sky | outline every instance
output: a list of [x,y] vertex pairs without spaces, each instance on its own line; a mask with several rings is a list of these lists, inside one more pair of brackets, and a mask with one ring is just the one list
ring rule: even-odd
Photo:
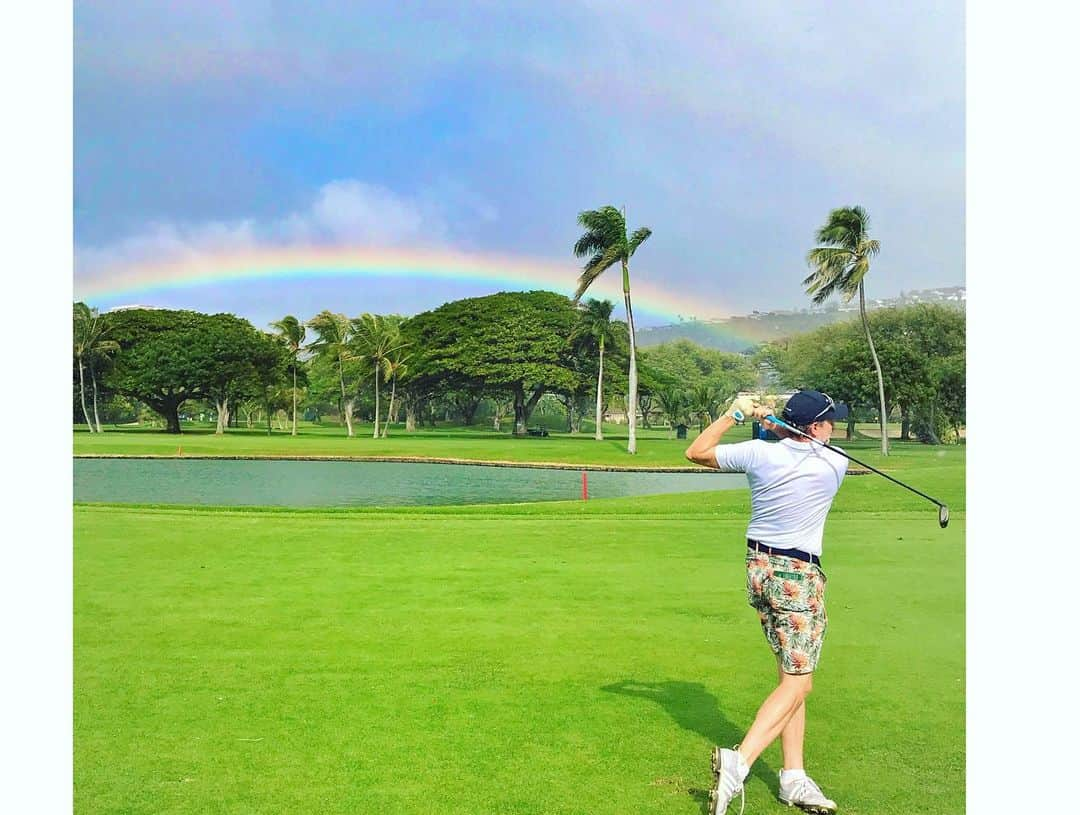
[[[961,2],[562,2],[221,2],[74,3],[74,296],[102,309],[129,304],[235,312],[261,327],[289,312],[304,320],[321,310],[412,314],[454,299],[508,289],[546,288],[571,293],[582,261],[573,257],[578,212],[609,204],[625,208],[630,229],[648,225],[653,234],[631,261],[636,321],[643,326],[807,305],[805,254],[832,207],[864,206],[882,248],[867,281],[868,297],[965,283],[964,10]],[[597,294],[621,301],[615,269],[603,276]]]

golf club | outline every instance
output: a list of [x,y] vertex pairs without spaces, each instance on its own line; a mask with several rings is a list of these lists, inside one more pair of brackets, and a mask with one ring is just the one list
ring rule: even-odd
[[949,519],[949,510],[947,506],[939,501],[904,483],[836,448],[827,443],[815,438],[772,415],[768,415],[764,419],[819,444],[844,457],[872,471],[934,503],[939,507],[939,524],[941,528],[947,527]]

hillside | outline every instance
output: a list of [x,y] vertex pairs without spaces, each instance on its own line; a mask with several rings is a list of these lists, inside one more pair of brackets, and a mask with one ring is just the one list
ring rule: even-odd
[[[638,346],[645,348],[680,339],[686,339],[705,347],[732,352],[746,351],[764,342],[814,330],[824,325],[858,318],[857,302],[847,304],[830,303],[823,307],[793,311],[756,312],[746,315],[711,321],[688,320],[671,325],[640,329],[637,333]],[[966,289],[963,285],[926,290],[902,292],[894,298],[867,300],[867,309],[871,310],[922,303],[934,303],[953,306],[962,309],[966,308]]]

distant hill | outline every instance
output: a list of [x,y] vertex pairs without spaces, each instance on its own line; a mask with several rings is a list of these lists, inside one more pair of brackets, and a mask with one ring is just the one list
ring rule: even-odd
[[[854,300],[848,304],[841,304],[834,301],[821,307],[787,311],[757,312],[748,315],[708,321],[688,320],[675,324],[637,330],[637,342],[640,347],[649,347],[680,339],[686,339],[705,347],[732,352],[747,351],[764,342],[814,330],[824,325],[858,318],[858,303]],[[896,298],[867,300],[867,310],[925,303],[934,303],[953,306],[962,309],[966,308],[966,289],[963,285],[926,290],[903,292]]]

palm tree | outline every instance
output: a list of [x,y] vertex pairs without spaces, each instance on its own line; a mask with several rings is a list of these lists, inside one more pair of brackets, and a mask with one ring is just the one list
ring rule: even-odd
[[352,323],[344,314],[337,314],[324,310],[307,322],[307,326],[313,329],[319,335],[318,339],[309,344],[308,348],[316,353],[333,360],[338,371],[341,391],[341,411],[347,426],[347,436],[351,438],[354,434],[351,421],[351,416],[356,393],[347,393],[344,378],[344,363],[350,359],[348,346],[352,338]]
[[365,313],[353,321],[353,346],[358,357],[365,358],[373,364],[375,381],[375,406],[373,438],[379,438],[379,378],[387,369],[386,362],[390,355],[401,342],[400,326],[401,318],[396,316],[386,317]]
[[384,361],[384,368],[387,376],[392,380],[392,390],[387,415],[387,419],[383,426],[382,437],[386,438],[389,434],[389,429],[394,413],[394,406],[396,395],[396,386],[398,378],[406,373],[408,368],[407,362],[411,358],[412,354],[406,352],[408,345],[404,342],[391,351]]
[[705,431],[706,419],[711,422],[717,406],[720,400],[719,391],[713,386],[705,384],[695,387],[691,393],[689,406],[693,413],[698,416],[701,431]]
[[586,339],[597,344],[599,352],[599,365],[596,394],[596,417],[595,440],[603,440],[602,427],[602,389],[605,342],[609,338],[614,340],[611,316],[615,305],[610,301],[590,298],[581,311],[580,320],[571,335],[571,340]]
[[878,382],[882,456],[888,456],[887,417],[882,371],[871,336],[865,308],[864,279],[870,270],[870,259],[881,251],[879,241],[869,238],[869,219],[865,210],[859,206],[832,209],[825,224],[817,231],[816,240],[820,245],[807,254],[807,263],[814,271],[802,281],[815,304],[822,303],[835,293],[839,293],[846,303],[858,292],[861,319],[875,369]]
[[293,383],[292,390],[292,428],[291,435],[297,436],[297,370],[299,355],[306,337],[305,326],[295,316],[287,315],[280,320],[272,322],[271,326],[277,330],[279,335],[286,344],[292,356]]
[[657,394],[657,398],[660,403],[661,409],[671,426],[672,432],[676,430],[676,425],[680,422],[687,408],[687,399],[683,392],[669,386],[661,389]]
[[628,453],[636,454],[636,422],[637,388],[636,344],[630,289],[629,261],[639,246],[650,237],[652,231],[648,227],[639,228],[628,238],[624,213],[613,206],[608,205],[596,210],[583,211],[578,215],[578,223],[587,230],[573,246],[574,256],[588,258],[578,279],[578,286],[573,298],[576,303],[593,282],[606,270],[617,263],[621,263],[624,300],[627,315],[629,336],[629,383],[627,404],[628,422]]
[[[120,346],[116,341],[105,338],[107,328],[101,319],[97,309],[88,307],[84,302],[73,303],[73,349],[79,369],[81,407],[90,432],[98,432],[102,431],[97,405],[97,389],[94,362],[105,359],[110,355],[119,351]],[[86,406],[84,372],[88,368],[92,381],[94,422],[91,422]]]

